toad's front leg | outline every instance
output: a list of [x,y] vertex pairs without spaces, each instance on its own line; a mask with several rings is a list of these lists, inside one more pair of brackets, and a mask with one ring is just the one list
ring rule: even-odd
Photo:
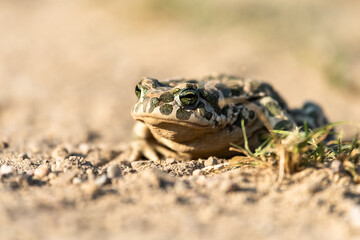
[[136,122],[133,129],[133,139],[131,145],[131,150],[130,161],[135,161],[140,159],[143,155],[145,158],[155,162],[160,162],[160,157],[158,156],[171,157],[175,158],[180,156],[179,155],[163,146],[159,144],[153,136],[148,128],[144,123],[140,122]]

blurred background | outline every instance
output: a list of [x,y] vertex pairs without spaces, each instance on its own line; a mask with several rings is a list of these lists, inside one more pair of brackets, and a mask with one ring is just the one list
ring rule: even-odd
[[[314,0],[295,1],[279,0],[266,1],[254,0],[140,0],[134,1],[116,0],[64,0],[60,1],[44,0],[0,0],[0,125],[1,137],[25,144],[31,141],[70,141],[76,143],[87,141],[117,142],[129,140],[133,122],[129,112],[136,99],[134,92],[135,85],[144,75],[160,79],[172,77],[200,77],[212,73],[225,73],[242,75],[270,82],[288,102],[290,107],[300,107],[305,100],[313,100],[321,105],[331,121],[360,121],[360,2],[349,0],[336,1]],[[347,133],[354,134],[354,129]]]

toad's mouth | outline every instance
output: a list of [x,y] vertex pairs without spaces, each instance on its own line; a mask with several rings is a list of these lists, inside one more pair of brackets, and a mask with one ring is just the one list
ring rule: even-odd
[[189,121],[174,119],[165,118],[150,116],[143,115],[141,116],[134,116],[133,114],[134,119],[140,121],[145,122],[143,123],[155,126],[167,124],[181,126],[194,129],[206,129],[211,127],[211,124],[206,122],[197,122]]

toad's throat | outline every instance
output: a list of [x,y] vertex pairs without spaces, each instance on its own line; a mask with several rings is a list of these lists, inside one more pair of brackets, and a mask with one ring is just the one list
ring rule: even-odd
[[144,122],[145,124],[154,126],[158,127],[163,126],[162,128],[166,126],[166,128],[169,127],[174,127],[176,126],[184,128],[195,129],[203,129],[212,128],[211,124],[203,122],[204,123],[198,122],[186,121],[182,121],[177,119],[173,119],[165,118],[150,116],[143,115],[141,116],[133,116],[136,120]]
[[205,135],[209,134],[215,131],[215,128],[207,126],[203,126],[194,123],[181,121],[176,121],[167,119],[151,118],[147,117],[145,118],[137,118],[137,120],[143,121],[149,129],[154,137],[159,141],[165,143],[163,144],[168,145],[164,142],[168,140],[173,142],[182,143],[195,140],[193,139],[201,139]]

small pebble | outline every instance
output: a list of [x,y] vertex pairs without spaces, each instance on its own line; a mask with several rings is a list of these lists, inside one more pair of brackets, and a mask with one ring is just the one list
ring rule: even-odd
[[69,153],[67,149],[65,147],[59,146],[57,147],[53,150],[51,156],[52,154],[52,158],[58,161],[61,161],[68,157]]
[[63,182],[61,183],[72,183],[73,178],[75,178],[78,172],[77,171],[73,171],[69,170],[63,173],[65,173],[65,174],[61,176],[63,177],[59,178],[57,178]]
[[121,176],[121,171],[120,167],[116,164],[112,164],[114,165],[110,165],[107,169],[107,174],[110,179],[113,179]]
[[84,143],[79,145],[79,149],[82,154],[87,155],[91,150],[91,148],[89,144]]
[[68,158],[70,162],[79,162],[84,160],[84,158],[80,156],[69,156]]
[[88,177],[88,181],[93,182],[95,181],[95,176],[92,169],[91,170],[90,168],[86,170],[86,173]]
[[34,176],[39,177],[37,178],[42,178],[46,176],[50,173],[50,169],[47,165],[43,165],[34,170]]
[[48,174],[49,179],[54,179],[57,175],[55,173],[51,172]]
[[166,164],[170,164],[168,165],[176,163],[176,159],[172,158],[168,158],[165,160]]
[[2,165],[0,169],[0,175],[6,175],[14,173],[15,171],[13,167],[8,165]]
[[213,157],[209,157],[204,163],[205,168],[206,167],[211,166],[218,164],[218,163],[217,159]]
[[102,175],[95,180],[95,185],[100,186],[98,187],[105,185],[107,181],[107,179],[108,179],[106,175],[104,175],[106,174]]
[[199,176],[204,175],[204,172],[200,169],[195,169],[192,173],[193,176]]
[[337,160],[342,161],[340,162],[344,162],[347,158],[348,157],[346,153],[341,153],[337,156]]
[[335,160],[331,162],[330,168],[333,173],[339,173],[344,171],[344,167],[342,162],[339,160]]
[[224,168],[225,166],[225,164],[218,164],[214,166],[214,170],[219,170]]
[[79,178],[75,177],[74,179],[73,177],[72,183],[76,185],[83,183],[81,182],[83,181]]
[[9,146],[8,142],[4,141],[0,141],[0,150],[2,150],[8,148]]
[[151,164],[152,166],[152,162],[150,161],[134,161],[132,162],[131,163],[131,167],[135,169],[136,170],[142,170],[148,168]]
[[34,169],[29,169],[31,170],[26,171],[26,175],[31,176],[35,175],[34,174]]

